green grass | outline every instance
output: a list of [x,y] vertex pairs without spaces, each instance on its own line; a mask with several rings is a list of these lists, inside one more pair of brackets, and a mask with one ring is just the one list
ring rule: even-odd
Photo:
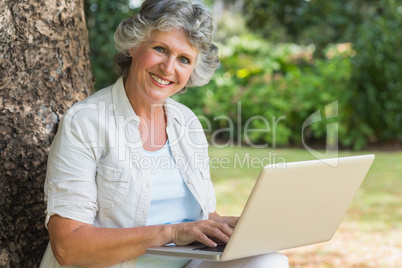
[[[271,148],[259,149],[247,147],[231,147],[220,149],[211,146],[209,153],[211,158],[211,173],[218,201],[217,211],[223,215],[239,215],[244,207],[246,200],[263,165],[271,163],[278,163],[315,159],[309,152],[303,149],[281,149]],[[343,221],[359,222],[359,226],[367,231],[381,231],[402,228],[402,152],[357,152],[341,151],[338,156],[347,156],[374,153],[376,158],[361,187],[358,191]]]

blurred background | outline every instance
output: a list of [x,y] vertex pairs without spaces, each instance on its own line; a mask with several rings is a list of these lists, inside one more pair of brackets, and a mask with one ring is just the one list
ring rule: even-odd
[[[402,2],[394,0],[358,0],[338,1],[290,0],[280,1],[258,0],[218,1],[203,1],[212,11],[215,21],[215,43],[220,49],[221,66],[210,83],[202,88],[191,89],[185,94],[175,98],[187,105],[198,115],[205,116],[211,122],[213,130],[227,127],[227,120],[212,120],[217,116],[226,115],[232,118],[234,123],[238,121],[238,101],[242,106],[241,118],[244,123],[255,114],[268,118],[286,116],[286,120],[278,124],[276,146],[301,146],[300,127],[310,114],[337,100],[339,107],[339,145],[343,148],[358,150],[372,146],[391,149],[401,148],[402,134],[402,75],[401,71],[402,59]],[[92,69],[96,79],[95,90],[114,84],[116,77],[113,66],[113,57],[116,52],[113,43],[113,33],[120,21],[136,12],[143,1],[139,0],[86,0],[86,15],[90,38]],[[319,144],[325,141],[327,121],[313,125],[305,135],[313,143]],[[249,137],[252,143],[272,143],[272,136],[265,133],[255,133]],[[258,128],[259,121],[254,120],[250,127]],[[235,130],[234,140],[243,139]],[[227,139],[228,133],[222,133],[220,138]]]
[[[235,157],[244,156],[264,159],[293,161],[313,159],[312,155],[303,148],[303,139],[313,148],[323,151],[328,142],[327,124],[336,122],[340,156],[375,153],[376,159],[334,238],[330,242],[286,251],[292,267],[402,267],[402,75],[401,71],[402,59],[402,2],[394,0],[354,0],[338,1],[292,0],[275,1],[267,0],[213,1],[202,1],[210,8],[215,20],[214,43],[219,47],[221,65],[208,85],[198,88],[190,88],[186,93],[173,97],[188,106],[198,115],[209,122],[207,137],[228,146],[211,146],[209,155],[217,160],[229,157],[234,164]],[[111,85],[117,79],[113,65],[113,57],[116,51],[113,44],[113,33],[121,20],[136,13],[143,0],[85,0],[87,24],[90,40],[92,69],[96,79],[95,90]],[[218,200],[218,210],[223,214],[239,215],[261,168],[249,166],[237,169],[233,165],[229,168],[219,167],[211,168]],[[241,129],[252,116],[260,116],[270,121],[282,118],[275,126],[275,135],[265,132],[252,132],[246,138]],[[338,106],[336,117],[311,124],[302,134],[302,127],[307,118],[318,110],[325,111],[326,106],[335,102]],[[261,120],[252,120],[249,129],[264,129],[267,125]],[[261,149],[248,147],[249,143],[269,145]],[[221,131],[229,128],[235,131]]]

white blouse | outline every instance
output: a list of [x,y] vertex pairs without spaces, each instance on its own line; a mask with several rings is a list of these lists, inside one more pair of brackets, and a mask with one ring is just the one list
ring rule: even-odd
[[[56,214],[62,217],[84,222],[98,227],[121,228],[137,227],[146,225],[151,202],[151,170],[143,165],[144,153],[138,128],[140,119],[135,113],[124,90],[123,79],[119,78],[115,84],[99,91],[70,108],[60,121],[58,130],[49,152],[47,174],[44,189],[47,203],[46,218],[46,227],[50,217]],[[184,182],[201,208],[198,220],[207,219],[209,214],[215,211],[216,200],[209,169],[208,144],[200,122],[193,112],[183,105],[169,98],[163,103],[167,114],[167,133],[173,157]],[[42,261],[41,267],[58,267],[49,246]],[[112,267],[134,267],[134,259]]]

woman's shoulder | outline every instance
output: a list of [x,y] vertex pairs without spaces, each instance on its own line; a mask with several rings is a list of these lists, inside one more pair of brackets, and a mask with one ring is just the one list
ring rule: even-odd
[[193,129],[197,128],[202,128],[201,122],[199,120],[198,116],[188,107],[170,98],[168,98],[165,102],[165,107],[167,111],[168,119],[168,121],[173,121],[173,120],[177,122],[182,126],[186,126]]
[[98,113],[99,109],[102,109],[102,107],[107,107],[112,101],[112,91],[113,85],[108,87],[107,87],[100,90],[96,92],[84,99],[76,103],[67,110],[66,115],[75,116],[77,116],[87,114]]
[[167,98],[165,102],[165,106],[167,109],[169,111],[173,113],[177,113],[180,115],[185,116],[183,117],[187,119],[196,116],[192,110],[185,105],[181,103],[180,103],[175,100],[171,98]]

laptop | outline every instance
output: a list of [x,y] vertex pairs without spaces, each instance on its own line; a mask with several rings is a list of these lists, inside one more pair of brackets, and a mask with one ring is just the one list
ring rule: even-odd
[[263,168],[247,201],[236,227],[224,249],[220,251],[200,245],[178,246],[171,244],[165,246],[146,249],[147,254],[218,261],[225,261],[258,255],[327,241],[333,237],[353,198],[365,177],[375,157],[374,155],[363,155],[337,158],[306,161],[268,165]]

